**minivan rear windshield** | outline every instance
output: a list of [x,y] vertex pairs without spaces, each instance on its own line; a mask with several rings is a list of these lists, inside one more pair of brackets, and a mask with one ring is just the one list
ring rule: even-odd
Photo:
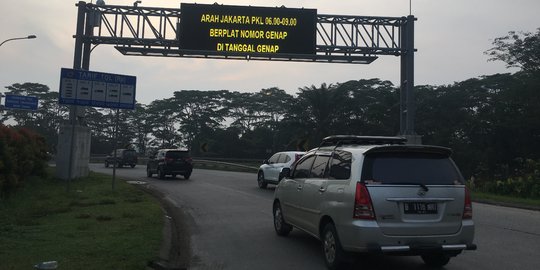
[[443,155],[431,153],[403,152],[390,152],[388,153],[375,153],[369,154],[365,157],[362,172],[362,182],[368,181],[373,183],[390,184],[446,185],[463,184],[463,178],[452,160],[448,157]]

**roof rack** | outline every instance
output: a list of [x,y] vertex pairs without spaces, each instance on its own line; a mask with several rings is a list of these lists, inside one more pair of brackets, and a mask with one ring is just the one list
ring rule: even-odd
[[333,135],[335,136],[330,136],[323,139],[319,147],[327,146],[350,145],[378,145],[389,144],[393,145],[397,144],[402,145],[408,140],[404,137],[370,136],[344,135]]

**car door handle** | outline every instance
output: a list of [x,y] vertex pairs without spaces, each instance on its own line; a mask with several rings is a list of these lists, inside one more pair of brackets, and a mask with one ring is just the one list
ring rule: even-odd
[[303,189],[303,186],[302,185],[298,185],[297,187],[297,191],[298,189],[299,191]]
[[326,188],[324,187],[320,187],[319,189],[319,193],[320,191],[321,193],[326,191]]

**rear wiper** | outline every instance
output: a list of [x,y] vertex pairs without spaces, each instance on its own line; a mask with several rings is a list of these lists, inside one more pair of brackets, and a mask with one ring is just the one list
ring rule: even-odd
[[393,183],[389,183],[387,184],[401,185],[399,184],[404,185],[417,185],[421,187],[426,193],[427,191],[428,193],[429,189],[426,185],[422,183],[406,182],[395,182]]

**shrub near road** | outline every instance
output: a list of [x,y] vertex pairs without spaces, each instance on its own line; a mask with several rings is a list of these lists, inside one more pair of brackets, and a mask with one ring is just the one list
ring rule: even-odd
[[20,129],[15,129],[0,125],[0,199],[7,197],[19,187],[23,185],[25,180],[31,175],[44,176],[45,172],[47,157],[46,144],[44,138],[30,130],[22,128]]
[[58,269],[116,269],[145,269],[147,262],[157,258],[162,236],[163,216],[159,204],[148,194],[122,181],[117,184],[115,193],[111,189],[111,177],[93,174],[88,177],[71,183],[71,192],[66,192],[65,182],[49,178],[31,178],[26,182],[25,187],[20,189],[8,199],[0,201],[0,268],[4,270],[32,269],[34,264],[45,261],[58,261]]

